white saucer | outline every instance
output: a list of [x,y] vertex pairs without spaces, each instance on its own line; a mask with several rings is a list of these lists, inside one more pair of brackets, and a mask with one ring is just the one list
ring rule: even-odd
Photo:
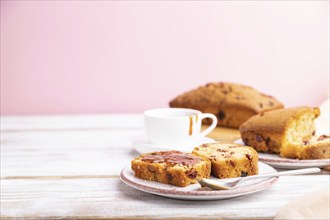
[[216,142],[213,138],[204,137],[197,139],[196,140],[184,143],[174,143],[170,145],[156,145],[149,142],[146,137],[143,138],[139,139],[132,142],[132,146],[135,150],[141,154],[146,153],[157,151],[172,150],[178,150],[184,152],[190,152],[194,149],[193,148],[206,143],[212,143]]

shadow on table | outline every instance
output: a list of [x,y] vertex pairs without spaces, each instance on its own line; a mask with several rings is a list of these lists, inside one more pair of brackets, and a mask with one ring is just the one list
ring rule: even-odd
[[123,199],[130,200],[134,200],[139,201],[145,203],[152,203],[153,205],[157,204],[157,201],[161,202],[160,204],[166,203],[170,204],[174,207],[179,204],[183,205],[185,204],[189,204],[190,209],[192,205],[196,204],[196,208],[200,208],[202,203],[207,203],[207,205],[211,205],[214,204],[218,205],[223,203],[230,204],[236,203],[241,204],[243,203],[241,202],[246,202],[247,199],[251,201],[255,201],[261,196],[262,198],[262,194],[267,193],[268,190],[264,190],[263,192],[254,193],[254,194],[237,197],[235,198],[219,200],[211,200],[207,201],[199,200],[182,200],[169,198],[156,195],[138,190],[131,187],[120,181],[119,180],[117,187],[121,193],[121,195],[120,195]]

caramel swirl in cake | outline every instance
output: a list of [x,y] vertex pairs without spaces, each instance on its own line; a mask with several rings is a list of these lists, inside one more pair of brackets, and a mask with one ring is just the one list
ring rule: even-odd
[[161,151],[163,152],[158,152],[142,156],[141,160],[144,161],[158,163],[163,163],[163,162],[175,164],[190,165],[192,165],[201,161],[201,159],[197,157],[193,156],[189,154],[177,151]]

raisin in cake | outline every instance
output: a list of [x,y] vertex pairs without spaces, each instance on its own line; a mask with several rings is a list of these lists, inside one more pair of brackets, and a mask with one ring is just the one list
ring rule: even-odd
[[253,148],[232,143],[212,143],[208,144],[204,144],[200,146],[195,148],[192,153],[195,155],[201,156],[209,158],[212,164],[212,169],[211,174],[218,178],[228,178],[241,177],[258,174],[258,154]]
[[303,145],[299,155],[300,160],[301,159],[325,159],[330,158],[330,137],[327,135],[322,135],[318,137],[314,136],[311,138],[307,140],[303,140]]
[[275,153],[279,153],[281,157],[304,159],[313,159],[330,158],[329,151],[330,144],[329,143],[329,139],[325,136],[315,137],[315,130],[314,119],[318,117],[320,113],[319,108],[301,107],[294,107],[296,108],[281,109],[263,113],[252,117],[239,128],[243,142],[247,145],[254,147],[257,151]]
[[[190,108],[199,110],[205,113],[211,113],[217,116],[219,126],[237,128],[249,118],[256,114],[275,109],[283,108],[283,104],[271,96],[263,94],[252,88],[247,86],[231,83],[225,83],[221,82],[219,83],[211,83],[180,95],[170,102],[170,107]],[[207,123],[211,123],[208,120]]]
[[196,182],[196,177],[205,178],[209,178],[211,170],[211,165],[210,161],[206,158],[178,151],[163,151],[159,152],[155,152],[146,154],[143,154],[137,158],[131,161],[131,165],[132,169],[135,173],[135,176],[144,179],[173,185],[183,187]]

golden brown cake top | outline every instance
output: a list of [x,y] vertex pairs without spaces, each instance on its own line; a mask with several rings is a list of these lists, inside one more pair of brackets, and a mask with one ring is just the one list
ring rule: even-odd
[[198,152],[198,154],[200,154],[204,156],[209,155],[208,157],[212,160],[225,160],[229,159],[245,157],[249,159],[249,160],[254,156],[252,155],[257,155],[256,151],[253,148],[246,146],[229,142],[227,143],[214,143],[204,144],[200,146],[195,148],[193,152]]
[[161,152],[157,152],[146,154],[141,155],[141,160],[144,161],[152,163],[164,163],[177,164],[181,164],[185,166],[190,166],[199,162],[203,160],[199,157],[195,156],[191,154],[185,153],[178,151],[159,151]]
[[273,97],[259,92],[253,88],[248,86],[232,83],[218,82],[220,83],[209,83],[204,86],[201,86],[196,89],[192,90],[181,95],[177,97],[169,103],[171,107],[180,107],[195,108],[199,109],[205,106],[206,108],[211,106],[219,108],[221,107],[232,106],[242,107],[250,109],[252,112],[256,113],[263,112],[268,110],[273,109],[283,108],[283,104],[281,103]]
[[239,127],[240,132],[250,131],[254,131],[258,132],[262,131],[267,132],[273,132],[280,133],[285,131],[291,123],[292,121],[297,120],[303,115],[310,116],[313,120],[319,116],[320,112],[319,108],[313,108],[304,106],[302,107],[297,107],[284,109],[280,109],[267,112],[259,114],[254,116],[249,119]]

